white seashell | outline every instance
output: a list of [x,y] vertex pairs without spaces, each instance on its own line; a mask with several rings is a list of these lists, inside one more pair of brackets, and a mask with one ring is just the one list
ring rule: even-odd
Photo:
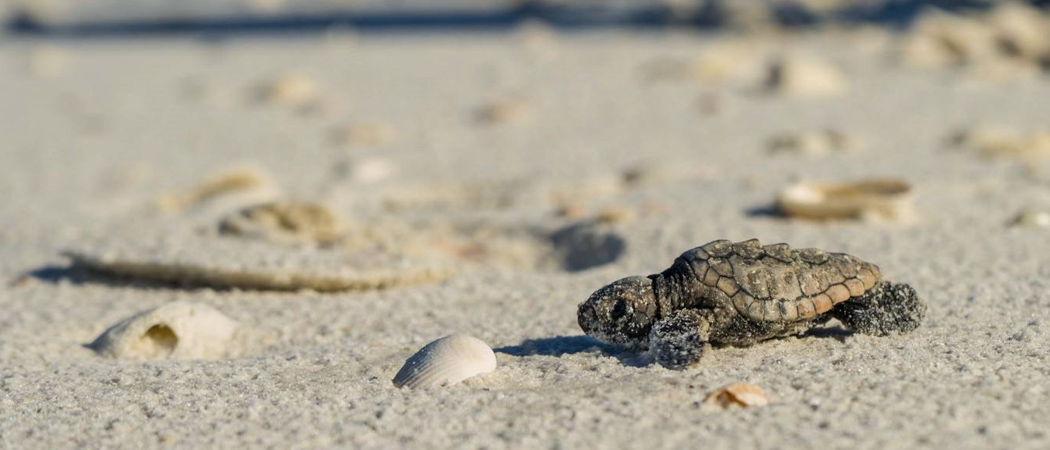
[[489,346],[477,338],[463,335],[450,335],[432,342],[424,347],[406,361],[392,381],[396,387],[419,388],[437,386],[450,386],[472,377],[493,371],[496,367],[496,357]]
[[217,359],[227,355],[229,345],[238,328],[238,323],[208,305],[174,302],[127,318],[110,327],[89,346],[100,355],[118,358],[147,359]]
[[852,182],[832,184],[800,183],[783,190],[777,200],[777,207],[784,215],[814,220],[853,219],[869,219],[904,222],[913,220],[911,185],[905,181],[893,179],[871,179]]

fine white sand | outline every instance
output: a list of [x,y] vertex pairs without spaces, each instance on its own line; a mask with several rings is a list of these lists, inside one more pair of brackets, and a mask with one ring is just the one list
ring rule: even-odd
[[[63,63],[43,76],[30,69],[39,41],[0,40],[0,312],[0,448],[300,448],[313,447],[384,448],[1048,448],[1050,407],[1050,229],[1008,227],[1009,220],[1024,209],[1050,209],[1050,183],[1042,168],[945,148],[945,138],[968,124],[1001,124],[1023,130],[1049,127],[1050,84],[1045,75],[991,84],[952,70],[926,71],[897,67],[880,44],[832,34],[762,40],[760,50],[817,54],[842,67],[849,84],[844,93],[817,98],[781,96],[761,89],[760,72],[745,70],[730,82],[654,81],[646,74],[658,61],[690,61],[723,38],[686,35],[587,34],[565,37],[521,35],[383,36],[198,41],[173,39],[54,41]],[[62,251],[182,223],[184,215],[158,212],[155,201],[241,163],[265,167],[288,197],[324,203],[355,222],[413,223],[400,235],[428,236],[422,228],[487,223],[495,230],[473,240],[514,241],[464,263],[456,275],[444,281],[365,292],[215,290],[107,277],[72,268]],[[912,284],[929,303],[928,321],[911,335],[881,338],[850,334],[835,323],[806,335],[742,348],[713,349],[695,369],[670,371],[582,336],[575,307],[594,290],[617,278],[663,271],[681,251],[717,238],[752,239],[851,253],[879,265],[886,278]],[[234,358],[211,361],[131,361],[102,358],[84,346],[123,317],[176,300],[207,304],[259,332]],[[766,213],[777,191],[797,179],[846,180],[870,176],[901,177],[914,184],[918,221],[911,225],[847,222],[820,224],[786,220]],[[446,389],[400,390],[390,382],[405,359],[431,340],[453,333],[473,334],[495,348],[499,367],[492,373]],[[766,139],[778,133],[833,128],[862,140],[861,150],[813,157],[768,153]],[[732,381],[757,384],[769,395],[769,406],[723,411],[700,405],[709,392]],[[266,103],[257,89],[289,72],[316,82],[317,98],[306,107]],[[333,143],[334,131],[364,122],[387,125],[393,134],[383,146]],[[603,236],[559,238],[558,232],[603,211],[614,211]],[[483,120],[478,112],[507,101],[524,103],[528,113],[505,122]],[[660,168],[645,183],[616,183],[623,172],[639,165]],[[470,196],[471,188],[540,195]],[[506,257],[519,247],[523,258],[563,258],[555,265]],[[407,193],[432,193],[392,209]]]

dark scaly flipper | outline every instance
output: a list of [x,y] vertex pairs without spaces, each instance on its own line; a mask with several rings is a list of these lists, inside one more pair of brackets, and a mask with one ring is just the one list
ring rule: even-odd
[[839,320],[848,328],[863,334],[878,336],[907,333],[917,328],[925,318],[927,307],[925,303],[911,286],[901,283],[882,282],[864,294],[838,305],[831,312],[832,316]]
[[683,369],[698,362],[708,344],[710,325],[707,319],[697,310],[688,309],[674,312],[667,317],[658,321],[653,325],[649,339],[650,351],[657,363],[671,369]]

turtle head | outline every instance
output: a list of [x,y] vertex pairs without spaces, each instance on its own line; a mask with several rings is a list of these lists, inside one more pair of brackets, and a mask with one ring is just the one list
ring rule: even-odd
[[635,276],[618,280],[596,291],[578,307],[578,322],[585,333],[610,344],[620,345],[633,349],[643,349],[647,347],[650,329],[657,318],[657,305],[651,278]]

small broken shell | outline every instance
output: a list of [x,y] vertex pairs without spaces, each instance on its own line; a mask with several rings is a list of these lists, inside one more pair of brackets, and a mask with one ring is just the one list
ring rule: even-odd
[[774,135],[767,140],[768,153],[784,153],[811,156],[821,156],[833,153],[839,153],[848,151],[857,147],[856,139],[849,135],[834,129],[824,129],[799,132],[787,132]]
[[272,200],[279,195],[280,190],[270,173],[262,167],[246,165],[225,170],[209,178],[190,189],[180,192],[168,192],[161,195],[157,201],[158,208],[165,213],[187,213],[204,218],[209,217],[248,205]]
[[1028,210],[1020,213],[1011,221],[1011,225],[1015,227],[1034,228],[1050,228],[1050,211],[1042,210]]
[[480,121],[489,124],[505,124],[522,125],[528,122],[530,118],[530,102],[520,99],[507,99],[509,100],[495,101],[483,106],[478,110],[477,114]]
[[219,226],[219,233],[263,240],[277,243],[330,245],[341,237],[343,225],[338,217],[323,205],[304,202],[278,201],[252,206],[241,210],[223,219]]
[[718,407],[725,409],[736,406],[740,407],[761,406],[768,405],[769,401],[763,389],[759,386],[737,382],[724,386],[711,393],[704,401],[705,405]]
[[239,327],[237,323],[212,307],[201,304],[174,302],[127,318],[112,326],[99,336],[89,347],[102,356],[147,360],[166,359],[218,359],[227,355],[230,343]]
[[870,179],[851,182],[830,184],[812,183],[800,183],[783,190],[779,195],[777,201],[777,209],[786,216],[815,220],[854,219],[868,219],[907,222],[913,218],[911,185],[906,181],[898,179]]
[[479,339],[464,335],[450,335],[432,342],[409,358],[393,379],[395,387],[422,388],[436,386],[450,386],[472,377],[493,371],[496,367],[496,358],[490,347]]
[[316,102],[320,95],[320,90],[314,80],[306,75],[295,73],[289,73],[268,81],[258,87],[257,95],[260,99],[269,103],[296,108],[307,107]]
[[949,137],[948,141],[952,146],[972,149],[984,158],[1009,158],[1022,161],[1034,161],[1050,156],[1050,132],[1046,131],[1023,132],[1012,128],[993,125],[980,125],[961,130]]
[[800,97],[814,97],[829,96],[843,93],[847,90],[848,84],[847,78],[839,68],[827,62],[815,58],[794,56],[776,60],[770,66],[766,86],[769,91],[782,95]]

